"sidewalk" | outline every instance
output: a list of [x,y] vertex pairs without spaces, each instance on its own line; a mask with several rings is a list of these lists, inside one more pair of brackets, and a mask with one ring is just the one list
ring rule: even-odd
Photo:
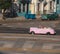
[[56,28],[60,28],[60,20],[56,20],[52,21],[47,20],[43,21],[39,19],[26,19],[23,17],[18,17],[14,18],[8,18],[5,20],[4,21],[1,17],[0,20],[0,24],[7,24],[8,26],[12,25],[10,26],[19,27],[23,27],[21,28],[25,27],[28,28],[33,26],[38,27],[39,25],[48,26]]
[[24,22],[30,22],[35,21],[46,22],[59,22],[60,20],[60,19],[56,20],[50,20],[52,21],[46,20],[42,21],[40,18],[34,19],[27,19],[24,17],[20,17],[10,18],[6,18],[6,20],[3,20],[1,16],[0,18],[0,23],[7,23],[5,22],[9,23],[13,23]]
[[0,17],[0,23],[3,23],[8,22],[13,23],[23,21],[27,20],[23,17],[19,17],[13,18],[6,18],[5,20],[1,18],[3,17],[1,15]]

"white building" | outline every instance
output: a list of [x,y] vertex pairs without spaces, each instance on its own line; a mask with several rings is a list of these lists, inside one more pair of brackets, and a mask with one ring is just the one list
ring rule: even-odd
[[[56,12],[57,8],[56,7],[57,6],[57,0],[30,0],[29,7],[27,8],[28,5],[26,4],[24,5],[23,4],[19,3],[19,0],[15,0],[14,3],[16,3],[18,8],[14,8],[17,9],[17,11],[19,11],[18,13],[21,13],[23,14],[26,13],[28,11],[28,13],[30,13],[30,14],[49,14],[50,13]],[[18,9],[19,8],[19,9]]]
[[40,12],[40,14],[47,13],[47,14],[52,12],[56,12],[56,4],[57,6],[56,1],[58,0],[31,0],[30,9],[32,14],[38,14],[36,13]]

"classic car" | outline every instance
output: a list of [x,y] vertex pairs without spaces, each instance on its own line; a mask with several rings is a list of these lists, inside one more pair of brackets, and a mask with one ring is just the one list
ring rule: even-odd
[[56,34],[56,32],[53,28],[49,27],[30,27],[29,33],[34,34],[50,34],[48,35],[53,34],[51,35]]

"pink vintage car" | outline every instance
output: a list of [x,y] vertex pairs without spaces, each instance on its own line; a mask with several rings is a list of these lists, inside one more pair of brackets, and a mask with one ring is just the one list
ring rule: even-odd
[[34,34],[53,34],[51,35],[56,34],[55,30],[53,28],[49,27],[30,27],[30,29],[29,33]]

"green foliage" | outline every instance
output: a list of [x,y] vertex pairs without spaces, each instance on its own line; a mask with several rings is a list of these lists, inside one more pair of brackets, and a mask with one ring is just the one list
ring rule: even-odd
[[5,9],[10,7],[11,5],[11,0],[0,0],[0,9]]

